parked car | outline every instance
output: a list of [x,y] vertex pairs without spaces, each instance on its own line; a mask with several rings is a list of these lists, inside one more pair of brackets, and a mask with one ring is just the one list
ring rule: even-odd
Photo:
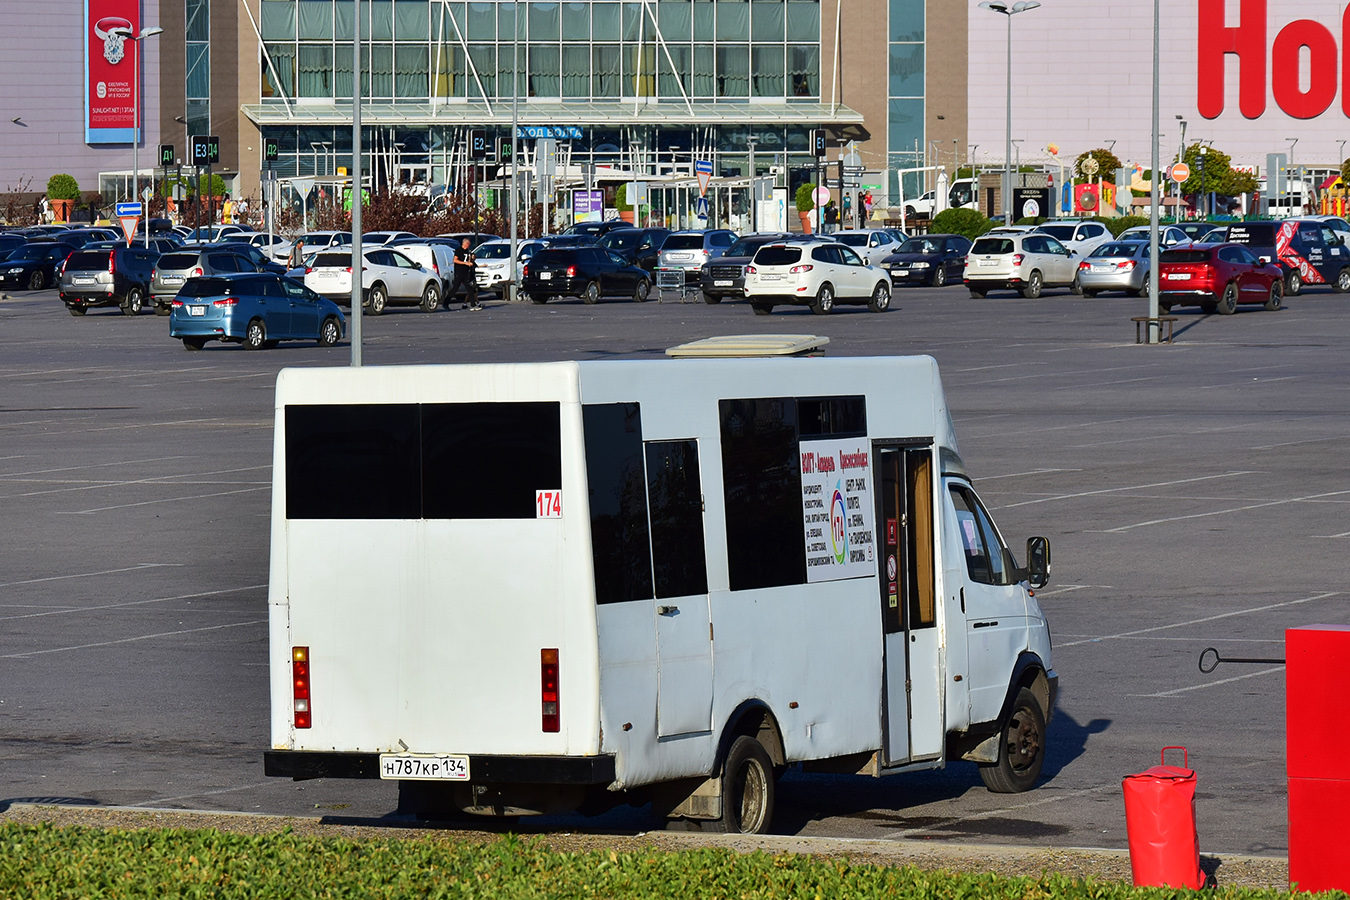
[[1057,220],[1039,225],[1035,228],[1036,232],[1049,235],[1061,244],[1081,257],[1087,256],[1099,246],[1113,239],[1109,230],[1099,222],[1091,221]]
[[936,204],[935,197],[935,191],[931,190],[918,197],[906,200],[904,210],[907,218],[913,218],[918,217],[931,218]]
[[274,347],[281,340],[316,340],[321,347],[335,346],[345,333],[345,317],[337,305],[291,279],[269,274],[251,274],[199,277],[188,282],[172,304],[169,332],[172,337],[181,339],[186,350],[200,350],[210,340],[237,343],[250,350]]
[[656,268],[661,247],[671,231],[665,228],[629,228],[612,230],[596,239],[596,245],[619,254],[631,263],[642,268],[650,273]]
[[538,251],[522,269],[521,299],[529,299],[538,304],[546,303],[552,297],[580,297],[585,303],[592,304],[607,296],[626,296],[637,302],[645,301],[650,294],[651,280],[646,271],[629,263],[616,253],[593,246],[558,248],[550,246]]
[[960,283],[965,265],[966,256],[972,243],[963,236],[954,234],[931,234],[910,238],[881,260],[880,267],[889,271],[893,284],[944,286],[949,283]]
[[435,236],[439,239],[451,242],[457,247],[461,246],[462,240],[466,238],[470,240],[470,249],[474,249],[481,244],[487,241],[497,239],[498,235],[478,232],[468,232],[464,233],[447,233]]
[[396,241],[415,240],[418,236],[410,232],[404,231],[376,231],[362,234],[362,244],[374,246],[388,244]]
[[138,245],[133,247],[122,244],[105,249],[92,249],[89,245],[69,255],[62,266],[59,280],[60,298],[73,316],[83,316],[90,307],[119,306],[125,315],[133,316],[141,314],[149,292],[155,264],[160,257],[158,252]]
[[252,230],[245,226],[232,225],[201,226],[187,230],[184,235],[185,243],[214,243],[223,241],[235,235],[252,234]]
[[54,241],[32,241],[13,251],[0,266],[0,289],[11,288],[38,290],[57,283],[56,269],[76,249],[73,245]]
[[1149,296],[1150,246],[1149,240],[1131,239],[1119,239],[1100,246],[1078,264],[1078,278],[1081,291],[1084,297],[1094,297],[1105,291],[1119,291],[1140,296]]
[[878,264],[886,257],[898,249],[899,244],[889,231],[885,229],[839,230],[829,235],[831,239],[854,249],[869,265]]
[[[1192,239],[1179,226],[1161,225],[1159,229],[1159,244],[1161,248],[1168,248],[1184,243],[1191,243]],[[1141,240],[1147,243],[1151,240],[1151,226],[1144,225],[1125,229],[1116,237],[1114,241],[1122,241]],[[1095,249],[1091,255],[1095,255]]]
[[1050,235],[1037,232],[1007,232],[996,235],[991,232],[976,239],[968,253],[963,278],[973,297],[983,298],[992,290],[1013,289],[1026,298],[1038,298],[1045,287],[1076,286],[1078,255]]
[[831,313],[836,304],[867,304],[872,312],[884,312],[890,307],[891,281],[888,273],[880,267],[868,265],[853,248],[834,242],[775,242],[760,247],[746,269],[744,294],[756,315],[767,315],[779,304],[809,305],[814,314],[823,315]]
[[415,262],[434,273],[440,281],[442,298],[446,297],[455,277],[454,268],[454,246],[448,241],[414,239],[394,242],[383,245],[407,256]]
[[261,232],[252,235],[248,242],[274,260],[283,261],[288,259],[293,243],[277,234]]
[[261,250],[250,243],[232,238],[228,238],[216,246],[221,249],[226,249],[247,259],[258,272],[269,272],[273,274],[284,275],[286,271],[286,266],[274,260]]
[[1337,293],[1350,292],[1350,248],[1346,245],[1344,237],[1320,221],[1309,218],[1292,218],[1279,221],[1254,221],[1234,223],[1227,228],[1222,240],[1247,246],[1254,255],[1268,257],[1278,262],[1284,273],[1284,293],[1289,296],[1298,296],[1306,284],[1330,284]]
[[[419,264],[403,253],[386,247],[376,246],[362,252],[365,263],[362,276],[363,307],[372,315],[381,315],[389,304],[417,304],[425,312],[434,312],[440,304],[442,295],[440,276]],[[311,290],[334,301],[350,303],[352,287],[351,252],[331,251],[317,253],[305,270],[304,283]]]
[[[728,297],[744,298],[744,268],[749,265],[758,249],[766,244],[794,240],[795,235],[783,232],[766,232],[750,234],[740,237],[730,246],[724,254],[704,264],[699,271],[700,285],[705,303],[716,304]],[[820,240],[828,240],[828,236],[822,236]]]
[[617,229],[634,228],[632,223],[619,219],[600,222],[583,222],[574,224],[563,231],[562,235],[582,235],[597,239]]
[[339,247],[352,245],[352,236],[350,232],[327,231],[317,231],[304,234],[295,239],[294,243],[303,243],[304,251],[307,256],[330,247]]
[[23,246],[27,243],[27,239],[19,234],[11,233],[0,233],[0,259],[2,259],[15,250]]
[[1216,224],[1201,220],[1180,222],[1175,226],[1184,232],[1192,242],[1202,242],[1205,237],[1216,230],[1226,230],[1226,226]]
[[[510,240],[501,239],[483,243],[475,249],[475,258],[477,265],[475,271],[475,278],[480,291],[495,291],[505,296],[512,278],[509,273]],[[516,278],[518,283],[525,264],[547,245],[541,240],[517,240]]]
[[207,276],[228,275],[239,273],[256,273],[256,266],[247,258],[229,248],[213,245],[189,246],[161,256],[156,263],[150,285],[150,299],[156,315],[170,315],[172,301],[190,278]]
[[720,229],[701,231],[683,231],[669,234],[660,248],[658,266],[664,269],[672,268],[685,270],[685,284],[698,284],[701,267],[710,260],[722,256],[736,240],[737,235],[732,231]]
[[592,234],[576,233],[578,234],[541,235],[539,240],[549,247],[557,249],[586,246],[595,246],[597,238]]
[[1170,249],[1160,254],[1159,291],[1159,307],[1164,313],[1180,305],[1198,305],[1207,313],[1233,314],[1241,304],[1263,304],[1267,310],[1278,310],[1282,305],[1284,283],[1280,266],[1267,256],[1257,256],[1249,247],[1231,243],[1217,244],[1192,244]]

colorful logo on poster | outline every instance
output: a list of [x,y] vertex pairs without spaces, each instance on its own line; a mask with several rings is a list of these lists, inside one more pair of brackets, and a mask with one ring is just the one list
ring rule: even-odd
[[831,502],[831,510],[830,515],[832,548],[836,562],[843,564],[847,555],[846,507],[844,497],[840,489],[836,485]]
[[140,63],[135,36],[139,31],[140,13],[138,0],[85,0],[84,68],[86,77],[85,94],[85,138],[88,143],[126,143],[138,138],[138,115],[135,78]]

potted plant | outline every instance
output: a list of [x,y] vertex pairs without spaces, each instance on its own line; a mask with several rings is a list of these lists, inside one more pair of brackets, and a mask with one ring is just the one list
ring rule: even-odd
[[635,218],[633,205],[627,202],[627,183],[621,183],[616,190],[615,201],[616,210],[618,210],[620,219],[626,222],[634,223]]
[[47,196],[53,211],[54,222],[64,222],[68,221],[75,204],[80,198],[80,190],[77,180],[69,174],[54,174],[47,183]]
[[795,197],[796,206],[802,226],[803,233],[808,234],[812,233],[810,213],[815,209],[815,203],[813,198],[816,188],[815,184],[809,182],[801,185],[797,190]]

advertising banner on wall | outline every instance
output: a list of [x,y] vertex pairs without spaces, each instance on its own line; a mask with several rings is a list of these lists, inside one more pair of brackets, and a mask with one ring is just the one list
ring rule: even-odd
[[800,445],[803,495],[803,518],[806,547],[807,579],[809,583],[875,575],[872,493],[870,489],[871,472],[869,447],[864,439],[806,441]]
[[575,222],[598,222],[603,221],[604,207],[604,191],[573,190],[573,213]]
[[135,73],[138,62],[138,48],[133,38],[140,30],[140,0],[85,0],[84,36],[85,92],[85,139],[87,143],[130,143],[137,138],[137,99],[135,95]]

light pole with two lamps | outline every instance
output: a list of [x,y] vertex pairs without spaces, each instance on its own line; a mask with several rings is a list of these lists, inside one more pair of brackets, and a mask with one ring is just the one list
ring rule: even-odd
[[[136,50],[133,73],[133,161],[131,198],[133,202],[141,202],[139,186],[138,149],[141,138],[141,116],[139,105],[141,70],[140,50],[141,42],[148,38],[163,33],[163,27],[151,26],[143,29],[132,38]],[[148,249],[149,227],[148,216],[145,216],[145,230],[144,237],[145,245]]]
[[1013,15],[1036,8],[1042,4],[1036,0],[1018,0],[1014,3],[1003,0],[986,0],[978,5],[982,8],[1005,15],[1007,19],[1007,43],[1005,164],[1003,189],[1004,223],[1009,226],[1012,221],[1012,204],[1011,200],[1012,182],[1012,163],[1013,147],[1011,123],[1012,105],[1011,76],[1012,72],[1011,57],[1011,19]]

